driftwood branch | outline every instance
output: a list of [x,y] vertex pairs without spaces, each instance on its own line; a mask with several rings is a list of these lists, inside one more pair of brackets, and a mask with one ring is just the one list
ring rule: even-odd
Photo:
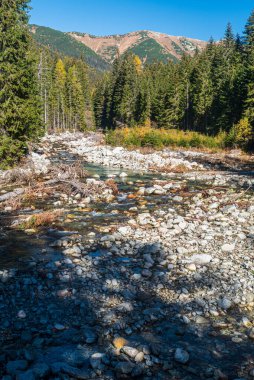
[[4,202],[10,200],[8,199],[14,198],[21,195],[25,192],[26,189],[24,188],[18,188],[11,192],[9,192],[0,196],[0,202]]

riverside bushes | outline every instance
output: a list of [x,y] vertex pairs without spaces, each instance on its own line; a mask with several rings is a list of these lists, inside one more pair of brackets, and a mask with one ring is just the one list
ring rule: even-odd
[[161,148],[170,146],[174,147],[195,148],[204,148],[214,150],[222,149],[225,147],[226,133],[221,133],[214,137],[191,131],[185,131],[174,129],[166,130],[168,129],[157,129],[149,127],[137,127],[129,128],[127,127],[122,129],[111,130],[106,133],[106,142],[111,145],[122,145],[126,147],[144,147]]

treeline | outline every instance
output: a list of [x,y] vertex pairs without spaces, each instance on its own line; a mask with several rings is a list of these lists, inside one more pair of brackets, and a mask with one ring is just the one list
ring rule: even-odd
[[170,62],[166,64],[158,63],[143,67],[140,60],[132,55],[128,55],[115,61],[112,73],[105,75],[94,96],[94,111],[97,128],[109,129],[123,126],[152,125],[158,128],[176,128],[182,130],[196,131],[201,133],[210,135],[225,134],[225,144],[229,146],[238,146],[248,149],[253,148],[254,142],[254,11],[246,24],[244,38],[234,36],[230,23],[227,27],[224,39],[219,43],[215,43],[212,39],[204,51],[196,53],[194,57],[184,56],[178,64]]
[[94,121],[91,94],[92,87],[89,82],[88,74],[91,71],[83,60],[58,56],[45,48],[35,44],[31,36],[28,25],[29,0],[1,0],[0,5],[0,130],[1,134],[0,143],[0,167],[6,167],[19,159],[26,151],[29,140],[34,139],[46,132],[52,132],[68,130],[82,130],[93,127]]
[[[224,38],[219,44],[211,40],[204,51],[196,53],[194,57],[184,56],[179,63],[156,63],[144,66],[137,56],[128,55],[116,60],[112,72],[108,72],[99,83],[95,74],[91,81],[91,71],[82,59],[61,57],[35,44],[31,36],[28,25],[29,0],[1,0],[0,7],[0,167],[5,167],[17,160],[27,150],[27,142],[46,132],[70,130],[83,130],[92,128],[96,124],[97,128],[110,129],[125,126],[129,127],[152,126],[158,129],[177,129],[183,131],[194,131],[211,136],[224,134],[226,146],[238,146],[248,150],[254,148],[254,10],[247,23],[243,38],[233,35],[231,26],[228,25]],[[163,131],[163,137],[170,141]]]
[[91,98],[90,87],[88,75],[88,68],[82,59],[62,58],[42,48],[38,53],[39,54],[38,67],[38,83],[42,109],[43,123],[46,131],[49,132],[69,130],[84,130],[93,126],[93,118]]

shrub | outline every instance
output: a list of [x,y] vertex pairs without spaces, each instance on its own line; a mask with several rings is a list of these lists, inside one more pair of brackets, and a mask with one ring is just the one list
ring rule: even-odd
[[6,169],[10,167],[22,157],[26,151],[27,150],[26,146],[24,142],[18,140],[14,140],[7,136],[3,136],[0,142],[0,169]]
[[240,148],[244,150],[254,150],[254,132],[252,127],[247,117],[245,117],[239,121],[239,123],[233,126],[227,135],[225,139],[225,145],[229,147],[235,147]]
[[235,127],[235,137],[237,146],[238,146],[245,149],[248,147],[250,142],[253,138],[253,133],[251,123],[250,125],[249,120],[246,116],[245,118],[241,119],[237,125]]
[[188,148],[192,147],[197,148],[206,148],[216,150],[221,149],[225,147],[225,139],[226,135],[225,133],[221,133],[214,137],[201,134],[196,132],[176,130],[177,129],[156,129],[148,126],[138,127],[118,129],[106,133],[106,142],[111,145],[120,145],[128,147],[146,147],[159,148],[171,146],[176,147],[183,147]]

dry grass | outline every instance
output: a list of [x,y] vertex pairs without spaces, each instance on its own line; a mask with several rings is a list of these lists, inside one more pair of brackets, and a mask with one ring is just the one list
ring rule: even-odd
[[45,199],[51,196],[55,189],[53,187],[49,187],[43,182],[36,184],[36,186],[29,186],[26,190],[23,197],[23,200],[27,202],[32,202],[38,199],[38,198],[42,198]]
[[171,147],[196,148],[208,149],[217,152],[225,147],[225,134],[220,134],[214,137],[191,131],[185,131],[174,129],[157,129],[149,127],[143,126],[138,127],[117,129],[113,131],[109,131],[106,137],[107,144],[116,145],[120,145],[128,147],[136,147],[143,148],[145,147],[157,149],[170,146]]
[[25,229],[29,229],[36,228],[44,226],[49,226],[53,223],[63,214],[63,210],[56,210],[52,211],[47,211],[37,214],[31,216],[26,220],[20,224],[19,225],[20,228]]
[[154,170],[158,172],[165,173],[180,173],[178,174],[189,172],[190,170],[185,165],[181,164],[180,164],[176,166],[165,166],[161,167],[153,166],[148,169]]
[[7,201],[0,203],[0,208],[4,209],[8,207],[8,208],[10,207],[12,211],[15,211],[20,209],[22,205],[22,196],[16,196],[18,197],[8,199]]
[[113,194],[114,195],[120,194],[119,193],[118,186],[116,182],[112,179],[108,179],[110,180],[105,181],[105,183],[111,190],[112,188]]

